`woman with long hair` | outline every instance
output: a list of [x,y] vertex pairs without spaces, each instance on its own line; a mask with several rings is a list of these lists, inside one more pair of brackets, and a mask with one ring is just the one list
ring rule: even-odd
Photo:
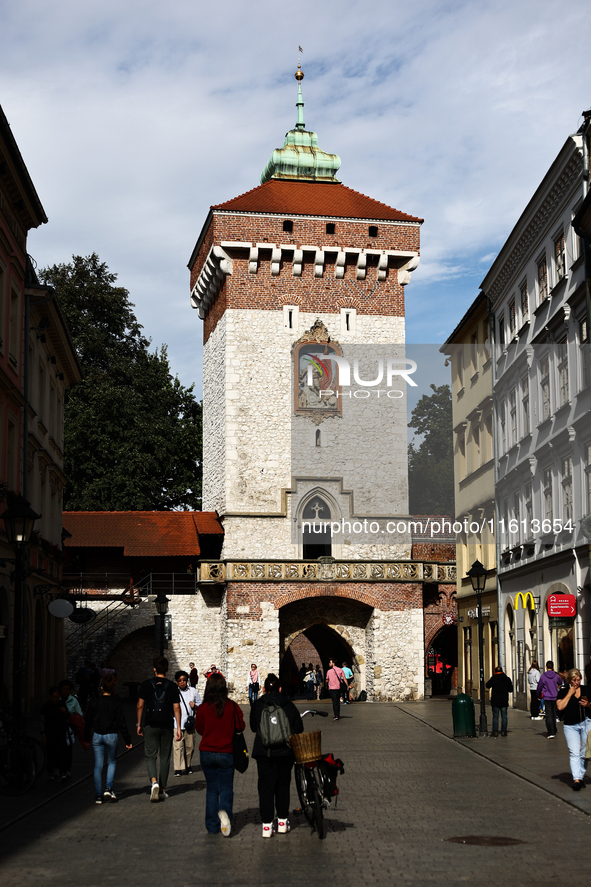
[[199,747],[200,755],[200,762],[206,781],[206,801],[205,822],[208,833],[215,834],[221,831],[227,838],[231,832],[231,823],[233,812],[233,782],[234,776],[233,753],[233,739],[235,730],[245,730],[245,724],[241,709],[236,703],[229,699],[225,677],[218,672],[213,672],[207,680],[202,704],[196,710],[196,730],[202,737]]
[[[116,768],[116,757],[118,742],[118,730],[123,735],[127,749],[132,749],[132,744],[121,701],[113,696],[117,679],[114,673],[108,673],[101,679],[99,696],[90,700],[85,719],[85,741],[89,742],[92,734],[92,743],[95,760],[94,774],[95,804],[101,804],[105,801],[117,801],[113,786]],[[102,793],[102,774],[105,756],[105,751],[107,756],[107,772],[105,789]]]
[[587,735],[591,726],[591,709],[589,705],[588,690],[587,686],[581,686],[582,675],[578,669],[573,668],[568,671],[566,678],[569,687],[559,690],[555,707],[563,714],[564,734],[570,752],[570,764],[573,781],[572,789],[578,791],[585,787],[586,751]]

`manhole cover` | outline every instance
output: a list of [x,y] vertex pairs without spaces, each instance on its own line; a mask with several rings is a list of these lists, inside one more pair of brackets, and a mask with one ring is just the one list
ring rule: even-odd
[[509,837],[497,836],[465,836],[451,837],[446,841],[461,844],[484,846],[511,846],[527,843],[521,840]]

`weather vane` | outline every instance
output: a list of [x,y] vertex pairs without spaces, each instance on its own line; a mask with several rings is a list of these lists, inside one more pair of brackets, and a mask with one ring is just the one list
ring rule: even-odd
[[303,52],[302,46],[298,46],[298,65],[297,70],[295,74],[295,78],[299,83],[304,78],[304,74],[301,70],[301,64],[300,57]]

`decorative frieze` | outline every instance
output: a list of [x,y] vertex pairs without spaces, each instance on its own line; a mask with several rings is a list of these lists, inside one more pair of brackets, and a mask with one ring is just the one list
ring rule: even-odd
[[407,582],[412,581],[437,582],[451,582],[456,580],[456,566],[415,562],[335,561],[327,564],[317,561],[202,561],[199,568],[199,582],[203,584],[223,583],[229,581],[275,582],[292,581],[308,582],[317,581]]

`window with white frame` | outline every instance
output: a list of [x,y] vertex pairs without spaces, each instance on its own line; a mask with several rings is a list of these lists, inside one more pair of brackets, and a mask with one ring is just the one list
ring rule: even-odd
[[516,303],[514,298],[509,303],[508,307],[509,311],[509,325],[511,337],[515,334],[516,330]]
[[529,377],[526,375],[522,380],[522,428],[523,436],[527,435],[530,430],[530,411],[529,388]]
[[504,315],[499,317],[498,321],[499,343],[502,348],[505,346],[505,332],[504,319]]
[[551,412],[550,395],[549,358],[547,356],[542,359],[540,366],[540,379],[541,401],[541,420],[544,421],[549,418]]
[[516,391],[514,388],[510,393],[509,406],[510,404],[510,446],[514,445],[517,441],[517,424]]
[[538,268],[538,304],[541,304],[548,296],[548,285],[547,262],[545,255],[538,263],[537,270]]
[[554,258],[555,282],[557,283],[565,277],[566,270],[565,241],[564,232],[562,231],[554,241]]
[[568,456],[562,460],[562,478],[563,500],[563,515],[565,521],[571,521],[573,516],[572,507],[572,457]]
[[557,353],[558,359],[559,390],[560,398],[560,407],[569,402],[569,388],[568,365],[568,357],[567,338],[565,335],[559,344]]
[[544,519],[552,521],[553,517],[552,477],[552,468],[546,468],[543,473],[543,486],[544,508]]
[[589,339],[589,334],[587,318],[585,317],[579,321],[579,327],[578,331],[579,339],[580,361],[581,367],[581,391],[587,391],[590,385],[591,374],[590,370],[591,360],[591,351]]
[[524,280],[520,287],[520,296],[521,308],[522,322],[525,322],[529,317],[529,296],[528,291],[527,280]]
[[531,535],[531,530],[533,519],[532,490],[532,484],[530,483],[525,486],[524,502],[525,508],[526,530],[526,536],[528,539]]

